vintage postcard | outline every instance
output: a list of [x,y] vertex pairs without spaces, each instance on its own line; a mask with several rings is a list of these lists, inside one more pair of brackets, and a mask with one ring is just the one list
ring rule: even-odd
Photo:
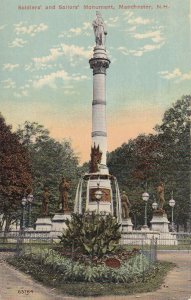
[[[0,300],[37,299],[92,299],[96,296],[100,299],[172,299],[191,300],[190,279],[191,204],[190,199],[190,125],[191,83],[191,0],[62,0],[1,0],[0,19],[0,223]],[[162,279],[154,281],[155,276]]]

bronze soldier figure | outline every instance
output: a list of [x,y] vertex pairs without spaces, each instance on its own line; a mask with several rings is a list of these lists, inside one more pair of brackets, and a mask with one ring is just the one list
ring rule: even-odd
[[159,200],[159,209],[161,209],[162,211],[165,202],[164,195],[164,183],[162,182],[160,182],[159,187],[158,185],[157,189]]
[[121,198],[122,208],[122,217],[123,219],[127,219],[129,218],[130,208],[131,205],[127,195],[126,194],[125,190],[124,192],[123,190]]
[[63,177],[61,181],[59,186],[60,198],[61,206],[62,204],[61,212],[67,212],[69,211],[68,202],[68,193],[70,186],[69,182]]

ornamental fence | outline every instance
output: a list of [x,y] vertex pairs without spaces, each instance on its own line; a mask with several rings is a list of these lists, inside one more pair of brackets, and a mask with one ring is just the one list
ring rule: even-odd
[[[66,249],[64,250],[62,245],[59,244],[59,238],[57,237],[61,235],[60,231],[51,232],[51,234],[46,232],[26,231],[12,231],[7,233],[3,232],[0,232],[0,251],[10,251],[15,252],[18,256],[22,251],[23,249],[27,249],[27,251],[32,252],[35,247],[40,249],[40,251],[47,247],[49,249],[57,247],[57,250],[62,249],[62,255],[66,255],[72,259],[76,257],[78,250],[78,245],[73,245],[70,250]],[[157,239],[151,238],[148,247],[148,240],[144,239],[140,240],[138,244],[136,239],[134,239],[134,243],[129,243],[129,245],[125,245],[125,248],[130,252],[135,251],[139,251],[143,254],[152,262],[157,262]],[[121,245],[124,243],[120,243]]]
[[133,231],[126,234],[122,235],[121,244],[125,245],[138,246],[142,244],[149,246],[153,239],[156,241],[158,249],[163,250],[167,249],[172,250],[186,250],[190,251],[191,249],[191,233],[176,232],[166,233],[152,233],[140,231]]
[[[185,250],[191,251],[191,233],[180,232],[176,233],[177,232],[171,233],[163,233],[153,234],[148,232],[138,231],[133,231],[122,235],[120,242],[121,245],[125,245],[127,248],[132,249],[136,247],[140,248],[141,247],[149,249],[149,247],[153,245],[154,241],[158,249]],[[42,244],[42,243],[51,245],[59,241],[58,236],[60,236],[62,232],[56,231],[50,233],[48,232],[26,231],[12,231],[8,232],[0,231],[0,251],[16,251],[18,244]]]

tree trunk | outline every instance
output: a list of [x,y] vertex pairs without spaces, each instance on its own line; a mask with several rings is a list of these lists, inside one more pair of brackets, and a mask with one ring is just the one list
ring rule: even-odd
[[10,230],[11,220],[10,216],[9,215],[5,217],[5,230],[4,228],[5,233],[9,231]]

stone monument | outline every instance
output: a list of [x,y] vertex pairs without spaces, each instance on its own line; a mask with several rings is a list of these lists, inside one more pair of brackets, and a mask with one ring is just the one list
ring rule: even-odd
[[[84,184],[86,189],[86,199],[85,211],[96,211],[110,213],[116,216],[121,223],[121,205],[119,189],[116,178],[110,174],[107,165],[106,157],[107,153],[107,138],[106,115],[106,71],[109,67],[110,63],[106,50],[106,27],[100,12],[96,12],[96,17],[92,24],[95,37],[95,46],[93,52],[93,56],[89,61],[90,67],[93,71],[93,90],[92,113],[92,131],[91,135],[92,139],[91,152],[91,159],[89,172],[84,175],[80,181],[77,190],[76,195],[74,212],[82,213],[82,191]],[[112,188],[116,191],[113,196]],[[114,205],[114,201],[117,203]]]
[[104,22],[100,13],[96,11],[96,18],[92,23],[95,36],[96,45],[94,49],[93,57],[89,60],[90,68],[93,69],[93,91],[92,114],[92,136],[91,159],[89,175],[88,173],[85,178],[86,178],[88,182],[87,189],[87,194],[86,209],[91,211],[97,209],[97,204],[95,195],[98,190],[100,190],[102,194],[99,204],[99,212],[104,211],[110,213],[112,212],[112,205],[111,176],[108,169],[106,161],[107,147],[107,139],[106,116],[106,69],[109,68],[110,61],[107,56],[105,45],[106,29]]

